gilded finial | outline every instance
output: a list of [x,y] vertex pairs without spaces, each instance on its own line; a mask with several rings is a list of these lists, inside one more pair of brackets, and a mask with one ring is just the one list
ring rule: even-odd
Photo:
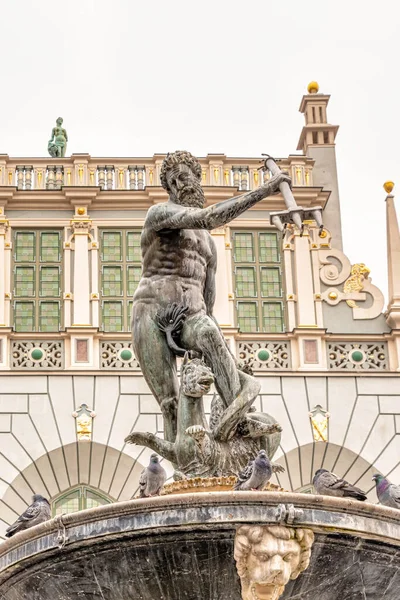
[[394,188],[394,182],[390,181],[386,181],[383,185],[383,187],[387,194],[391,194]]
[[319,89],[319,86],[317,82],[313,81],[309,83],[307,89],[309,94],[314,94],[318,93]]

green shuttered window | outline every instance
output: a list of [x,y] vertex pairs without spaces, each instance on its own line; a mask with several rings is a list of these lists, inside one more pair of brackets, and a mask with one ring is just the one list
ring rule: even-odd
[[107,230],[101,231],[101,259],[100,272],[102,309],[101,314],[101,326],[103,331],[111,332],[130,331],[130,325],[131,301],[140,279],[142,269],[141,265],[140,230]]
[[236,312],[237,324],[241,332],[265,332],[278,333],[284,331],[284,316],[280,246],[278,235],[275,231],[253,231],[233,231],[232,235],[233,243],[233,272],[236,301]]
[[18,332],[55,332],[60,330],[62,326],[61,304],[62,296],[61,284],[62,262],[62,240],[61,231],[36,231],[16,230],[14,234],[14,255],[13,282],[14,294],[13,311],[14,329]]

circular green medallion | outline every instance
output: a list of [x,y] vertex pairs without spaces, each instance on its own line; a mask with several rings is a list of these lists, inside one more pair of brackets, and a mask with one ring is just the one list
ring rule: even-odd
[[359,362],[363,361],[364,357],[364,355],[361,351],[357,350],[356,350],[352,352],[351,357],[354,362]]
[[40,360],[43,358],[44,354],[42,350],[38,348],[35,348],[31,353],[31,358],[35,360]]
[[120,357],[122,360],[129,361],[132,359],[132,351],[128,349],[125,349],[120,352]]
[[266,361],[270,358],[270,354],[268,350],[264,349],[259,351],[257,356],[260,361]]

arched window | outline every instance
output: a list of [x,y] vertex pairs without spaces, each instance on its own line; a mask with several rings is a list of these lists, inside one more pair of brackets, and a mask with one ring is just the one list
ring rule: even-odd
[[52,503],[52,510],[53,516],[70,513],[103,505],[113,502],[108,497],[86,486],[79,486],[72,489],[55,499]]

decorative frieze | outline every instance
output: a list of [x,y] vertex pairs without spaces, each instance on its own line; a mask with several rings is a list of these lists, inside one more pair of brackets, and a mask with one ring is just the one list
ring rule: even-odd
[[64,368],[64,342],[61,340],[47,341],[35,340],[13,340],[11,343],[11,369],[38,370],[59,370]]
[[133,353],[131,342],[117,341],[102,341],[100,345],[100,368],[113,370],[122,369],[128,369],[137,371],[141,370],[139,364]]
[[328,361],[329,369],[338,370],[355,370],[359,369],[370,370],[388,370],[389,366],[388,355],[388,351],[386,342],[366,342],[362,343],[356,342],[352,343],[336,342],[327,343]]
[[240,363],[254,371],[286,370],[291,367],[289,342],[285,341],[276,341],[272,342],[259,340],[261,341],[238,341],[238,355]]

